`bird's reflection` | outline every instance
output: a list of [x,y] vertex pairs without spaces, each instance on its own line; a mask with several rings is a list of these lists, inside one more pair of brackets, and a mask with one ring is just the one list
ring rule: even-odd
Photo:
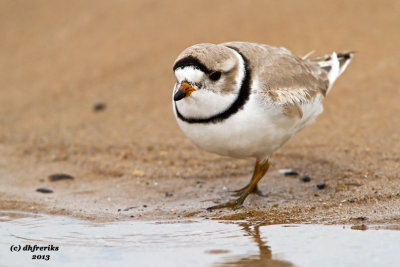
[[248,266],[252,267],[261,266],[270,266],[285,267],[294,266],[289,262],[281,260],[272,259],[272,253],[270,248],[265,241],[262,240],[260,236],[260,227],[267,225],[263,223],[256,223],[242,222],[238,224],[246,234],[251,237],[257,245],[259,249],[259,254],[257,255],[255,254],[244,257],[239,258],[229,259],[225,262],[216,266]]

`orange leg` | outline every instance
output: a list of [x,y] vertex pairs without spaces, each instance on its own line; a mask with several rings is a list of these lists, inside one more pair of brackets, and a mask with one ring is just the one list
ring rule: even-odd
[[[247,185],[240,189],[232,191],[234,196],[240,196],[252,183],[255,178],[256,180],[256,172],[257,168],[255,166],[254,171],[251,180]],[[249,193],[251,194],[253,193],[266,198],[267,194],[265,194],[258,188],[258,184],[256,184],[252,191]]]
[[[258,185],[256,185],[253,190],[253,191],[250,192],[250,194],[255,194],[262,197],[266,197],[267,195],[267,194],[262,192],[258,187]],[[244,187],[237,190],[231,191],[233,194],[233,196],[239,196],[250,186],[251,182]]]
[[256,190],[258,190],[257,185],[258,183],[266,173],[268,170],[270,165],[268,160],[263,163],[259,163],[261,162],[257,160],[255,166],[253,176],[249,184],[245,187],[239,190],[240,197],[235,200],[232,200],[225,203],[214,206],[207,208],[207,210],[211,211],[211,210],[223,208],[231,208],[236,209],[241,207],[244,201],[250,193],[251,193]]

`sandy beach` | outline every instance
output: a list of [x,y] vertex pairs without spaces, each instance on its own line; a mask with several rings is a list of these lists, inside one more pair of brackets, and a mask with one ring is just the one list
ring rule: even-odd
[[[167,219],[205,217],[237,220],[244,219],[274,223],[387,223],[400,222],[400,104],[400,2],[396,1],[210,1],[0,1],[0,209],[31,211],[67,215],[99,221]],[[268,197],[249,196],[243,208],[233,211],[229,209],[207,212],[205,208],[231,198],[231,191],[244,186],[250,178],[255,159],[236,160],[204,152],[191,143],[180,130],[174,118],[171,103],[172,89],[175,79],[171,68],[177,55],[188,46],[201,42],[219,43],[228,41],[248,41],[286,47],[300,57],[314,50],[314,57],[337,51],[356,51],[355,57],[344,74],[340,77],[324,102],[324,112],[314,124],[300,132],[271,156],[271,168],[259,185]],[[74,178],[55,181],[48,179],[52,174],[68,174]],[[278,171],[289,168],[298,171],[298,176],[285,176]],[[51,189],[51,193],[38,193],[37,188]],[[308,182],[300,180],[305,174],[312,179]]]

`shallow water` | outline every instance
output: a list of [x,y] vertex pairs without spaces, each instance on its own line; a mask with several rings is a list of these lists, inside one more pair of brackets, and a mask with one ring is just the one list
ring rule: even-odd
[[[94,223],[68,217],[8,211],[0,211],[0,266],[34,266],[38,265],[67,266],[75,265],[86,266],[108,266],[112,265],[125,266],[397,266],[400,261],[400,229],[399,225],[385,226],[369,226],[368,230],[364,227],[312,225],[281,225],[265,226],[253,223],[204,220],[190,221],[153,221],[149,222],[133,221],[126,221],[107,223]],[[36,249],[42,246],[42,251],[28,251],[34,249],[36,244]],[[39,254],[39,259],[31,259]],[[54,251],[47,251],[50,247]]]

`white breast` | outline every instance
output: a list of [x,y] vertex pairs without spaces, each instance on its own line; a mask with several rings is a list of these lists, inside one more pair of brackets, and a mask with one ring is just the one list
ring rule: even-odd
[[256,95],[252,94],[243,109],[222,122],[216,123],[188,123],[177,118],[179,126],[192,142],[204,150],[226,156],[239,158],[254,157],[259,159],[263,159],[268,157],[298,131],[315,120],[318,114],[322,112],[321,100],[317,98],[315,102],[303,105],[303,119],[286,116],[281,111],[271,104],[264,103],[259,100]]

